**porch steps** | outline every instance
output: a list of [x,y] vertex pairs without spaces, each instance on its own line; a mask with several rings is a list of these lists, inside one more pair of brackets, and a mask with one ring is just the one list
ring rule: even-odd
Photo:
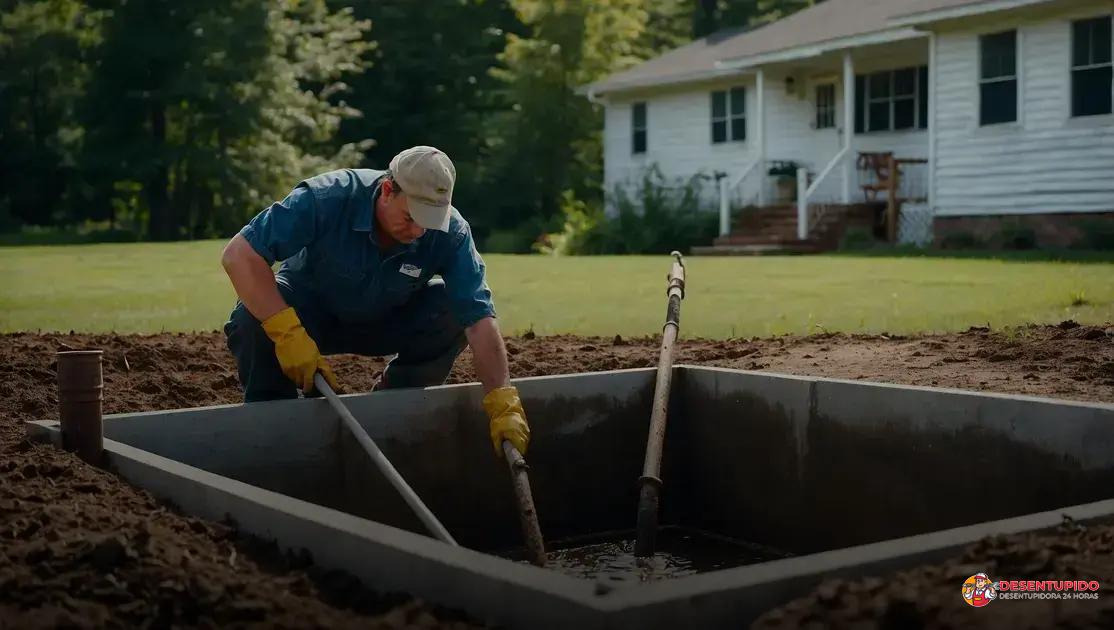
[[797,239],[797,210],[795,206],[777,206],[744,208],[738,215],[729,234],[716,238],[711,245],[692,248],[692,255],[746,255],[815,253],[837,249],[844,234],[850,226],[871,230],[878,207],[873,204],[855,204],[849,205],[829,204],[807,240]]

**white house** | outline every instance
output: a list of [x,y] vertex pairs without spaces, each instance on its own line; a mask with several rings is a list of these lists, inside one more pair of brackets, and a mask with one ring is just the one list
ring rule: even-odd
[[585,87],[586,96],[605,105],[605,184],[608,189],[634,181],[653,163],[669,176],[721,173],[721,243],[754,242],[731,237],[727,209],[776,204],[778,193],[769,174],[770,166],[788,160],[804,169],[796,184],[800,189],[786,216],[802,241],[816,236],[824,209],[863,203],[871,184],[886,178],[887,152],[899,161],[902,237],[916,242],[958,233],[989,242],[1006,227],[1028,229],[1042,245],[1072,245],[1088,238],[1092,230],[1114,232],[1113,2],[1109,0],[830,0],[755,30],[717,33]]

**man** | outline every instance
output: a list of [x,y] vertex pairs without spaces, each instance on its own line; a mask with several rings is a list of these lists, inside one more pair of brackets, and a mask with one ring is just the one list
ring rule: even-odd
[[[466,342],[472,349],[476,372],[484,388],[483,406],[488,415],[490,434],[497,456],[502,457],[501,441],[507,439],[523,454],[529,442],[529,430],[516,388],[510,385],[506,354],[485,277],[485,266],[475,247],[468,224],[450,203],[456,172],[448,156],[433,147],[416,146],[394,156],[387,172],[364,169],[344,169],[321,174],[299,183],[287,197],[257,215],[225,246],[221,262],[240,298],[224,328],[229,348],[236,359],[246,402],[298,397],[298,390],[313,394],[313,376],[319,371],[334,390],[338,383],[324,355],[347,353],[375,356],[395,354],[374,389],[430,386],[443,383]],[[273,274],[271,264],[281,260],[283,265]]]

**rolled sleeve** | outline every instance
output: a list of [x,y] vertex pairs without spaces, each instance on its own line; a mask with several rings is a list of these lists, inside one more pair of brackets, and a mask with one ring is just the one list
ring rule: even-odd
[[476,248],[469,227],[465,226],[459,234],[455,235],[453,247],[447,263],[441,271],[450,300],[450,308],[457,323],[466,328],[487,317],[495,317],[495,312],[490,290],[486,283],[485,265]]
[[312,191],[302,186],[298,186],[281,202],[275,203],[255,216],[240,232],[257,253],[269,264],[292,257],[313,242],[316,231],[316,207]]

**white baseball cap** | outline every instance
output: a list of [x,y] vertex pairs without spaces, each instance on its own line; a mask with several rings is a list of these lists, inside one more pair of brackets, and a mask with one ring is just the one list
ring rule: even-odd
[[407,196],[410,213],[416,223],[424,228],[447,232],[451,214],[451,198],[456,176],[455,166],[445,153],[433,147],[427,146],[415,146],[401,152],[390,161],[389,168],[402,193]]

